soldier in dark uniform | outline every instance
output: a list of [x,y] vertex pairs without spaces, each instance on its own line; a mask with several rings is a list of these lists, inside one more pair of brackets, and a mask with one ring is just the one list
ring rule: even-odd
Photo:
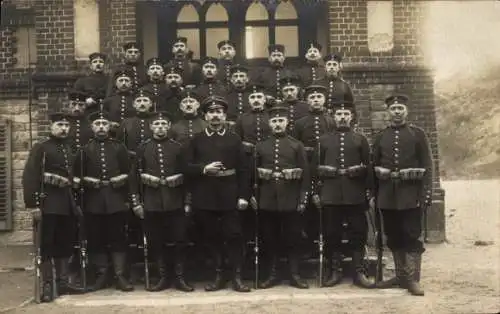
[[156,108],[160,111],[166,111],[171,115],[173,123],[177,121],[183,116],[179,109],[179,103],[183,96],[184,86],[183,88],[184,82],[182,76],[183,71],[181,68],[174,66],[167,66],[165,70],[166,70],[166,76],[165,80],[167,87],[165,101],[165,106],[162,108]]
[[239,64],[237,64],[231,67],[231,71],[230,86],[228,91],[226,97],[225,97],[229,105],[227,115],[227,119],[232,124],[244,113],[249,111],[250,107],[248,101],[249,90],[248,89],[249,83],[248,68]]
[[69,94],[69,112],[68,119],[70,123],[69,138],[72,148],[73,153],[76,153],[83,146],[87,144],[89,140],[93,137],[93,134],[88,117],[85,113],[87,107],[85,102],[87,98],[86,94],[76,91],[71,91]]
[[391,125],[375,136],[373,146],[373,161],[376,178],[376,206],[382,211],[384,230],[387,240],[387,245],[393,253],[396,273],[396,278],[379,284],[381,288],[396,285],[407,289],[412,295],[424,295],[423,291],[419,284],[420,277],[421,257],[425,250],[422,243],[419,239],[422,229],[421,224],[423,212],[432,203],[432,178],[433,174],[432,157],[428,139],[424,131],[420,128],[407,123],[408,108],[407,110],[408,97],[403,95],[392,95],[385,100],[388,109]]
[[202,234],[214,259],[215,275],[214,282],[206,286],[204,290],[213,291],[224,289],[225,281],[222,276],[223,243],[227,244],[230,263],[233,269],[232,288],[239,292],[249,292],[250,288],[242,282],[241,277],[243,258],[243,237],[239,214],[239,210],[245,210],[248,206],[248,200],[250,196],[250,178],[242,143],[238,135],[227,130],[224,122],[228,106],[227,102],[222,98],[213,96],[208,98],[203,102],[202,107],[208,126],[204,131],[195,135],[188,145],[186,151],[186,160],[187,164],[186,173],[190,176],[192,196],[192,206],[200,224]]
[[22,181],[25,206],[32,213],[34,221],[41,224],[41,244],[40,244],[42,259],[41,271],[43,280],[42,293],[41,298],[43,302],[51,302],[53,294],[52,277],[52,268],[51,259],[55,261],[58,291],[60,295],[77,292],[82,292],[71,286],[68,281],[69,269],[69,258],[72,254],[76,223],[75,219],[82,216],[81,209],[76,206],[72,191],[74,185],[72,165],[72,153],[70,143],[68,139],[70,125],[67,116],[61,113],[56,113],[49,116],[51,122],[49,139],[34,145],[29,155],[24,169]]
[[199,113],[200,101],[200,97],[193,91],[189,89],[185,89],[182,94],[179,106],[180,110],[183,114],[182,118],[175,123],[169,130],[169,138],[181,143],[186,144],[197,134],[203,131],[207,127],[207,123],[202,118]]
[[74,90],[83,94],[86,95],[85,101],[87,105],[87,115],[99,109],[99,105],[105,97],[109,82],[109,78],[105,73],[105,68],[107,57],[105,54],[99,52],[95,52],[89,55],[90,69],[91,73],[89,75],[79,78],[74,85]]
[[117,132],[116,139],[121,142],[124,143],[131,155],[135,155],[137,147],[143,142],[149,139],[152,135],[150,125],[151,110],[153,106],[152,95],[142,89],[136,94],[133,105],[136,111],[135,116],[127,118],[123,120]]
[[319,43],[313,41],[308,48],[305,55],[306,63],[300,70],[302,82],[304,83],[304,86],[307,86],[315,84],[324,79],[325,75],[325,69],[320,63],[322,59],[321,51],[322,47]]
[[281,79],[280,83],[281,87],[281,92],[283,100],[283,105],[289,109],[287,126],[289,134],[294,134],[295,122],[301,118],[309,114],[309,105],[305,102],[299,99],[299,96],[301,92],[301,82],[299,77],[295,75],[287,75]]
[[125,145],[109,137],[111,124],[109,115],[105,112],[99,111],[90,116],[94,137],[79,153],[74,164],[75,176],[79,178],[84,188],[84,209],[89,257],[97,269],[96,281],[91,290],[98,290],[106,287],[109,277],[108,252],[111,253],[113,267],[116,280],[116,288],[123,291],[129,291],[134,290],[125,277],[127,240],[125,229],[129,209],[126,205],[129,190],[128,177],[130,170],[129,156]]
[[326,240],[326,251],[330,264],[330,273],[324,284],[327,288],[339,284],[343,277],[341,268],[342,258],[342,241],[344,230],[343,223],[347,221],[347,236],[349,243],[349,248],[352,253],[352,269],[353,283],[358,286],[368,288],[374,286],[365,275],[364,255],[368,229],[366,214],[368,200],[373,192],[373,176],[370,157],[370,149],[367,138],[362,134],[351,130],[351,121],[353,114],[354,106],[348,102],[340,102],[334,107],[335,131],[322,135],[319,141],[319,146],[315,147],[315,155],[313,159],[315,176],[321,183],[312,198],[319,210],[323,210],[325,236]]
[[135,115],[135,110],[133,106],[134,96],[133,83],[132,78],[133,74],[127,69],[123,69],[115,71],[115,77],[114,84],[116,87],[116,93],[112,96],[105,98],[103,102],[103,106],[102,110],[109,113],[113,135],[123,120],[124,120]]
[[132,190],[133,210],[136,215],[145,220],[145,232],[151,248],[151,254],[155,257],[159,271],[160,279],[157,284],[151,287],[148,291],[160,291],[167,288],[167,271],[165,245],[168,239],[175,244],[175,286],[178,290],[189,292],[195,290],[185,281],[184,270],[187,242],[187,221],[186,214],[190,212],[190,205],[186,203],[184,185],[182,145],[167,136],[171,123],[166,112],[159,112],[152,115],[150,127],[153,134],[152,138],[139,146],[136,159],[132,171]]
[[229,88],[232,75],[231,67],[236,64],[235,60],[236,52],[236,45],[232,41],[226,40],[222,40],[217,45],[219,52],[219,59],[218,66],[219,64],[218,73],[218,79],[222,82]]
[[173,59],[169,63],[170,66],[178,68],[182,70],[181,74],[185,85],[193,85],[198,86],[201,80],[199,75],[200,71],[199,66],[195,63],[188,57],[189,51],[187,44],[187,38],[183,37],[178,37],[174,42],[172,46]]
[[225,85],[221,83],[217,77],[218,73],[217,64],[217,59],[212,57],[207,57],[202,61],[201,71],[202,81],[200,85],[196,88],[196,92],[200,97],[201,100],[213,95],[225,96],[227,92]]
[[309,198],[310,180],[309,168],[303,144],[286,133],[288,108],[283,107],[274,107],[269,110],[269,124],[273,135],[256,145],[257,167],[259,183],[259,197],[257,204],[265,254],[270,257],[269,277],[259,286],[263,288],[269,288],[278,284],[280,280],[277,274],[277,265],[281,249],[287,255],[290,273],[290,284],[301,289],[308,289],[308,284],[302,280],[299,274],[299,251],[298,247],[302,234],[302,216]]
[[150,93],[153,97],[153,107],[155,111],[165,107],[166,96],[167,92],[167,87],[165,81],[165,71],[162,64],[158,58],[155,57],[148,60],[146,64],[146,71],[148,79],[147,83],[141,87],[142,90]]
[[[137,43],[133,42],[129,42],[123,45],[124,55],[124,63],[118,66],[118,71],[120,71],[124,68],[129,70],[131,74],[132,84],[132,89],[134,92],[145,83],[146,79],[145,69],[144,65],[140,63],[141,57],[141,52]],[[107,87],[106,96],[109,97],[115,93],[115,79],[116,75],[114,71],[110,77],[110,81]]]
[[285,49],[284,45],[269,45],[268,47],[269,55],[268,59],[269,61],[269,65],[263,68],[258,68],[258,73],[254,73],[251,75],[252,79],[264,81],[266,86],[268,90],[269,95],[277,98],[281,97],[281,87],[280,82],[282,77],[289,75],[290,71],[286,71],[284,65],[286,57],[285,56]]

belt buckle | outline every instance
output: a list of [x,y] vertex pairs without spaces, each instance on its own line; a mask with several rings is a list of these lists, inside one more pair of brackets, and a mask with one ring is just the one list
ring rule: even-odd
[[393,179],[399,179],[400,175],[399,171],[393,171],[392,173],[391,171],[390,177]]
[[282,178],[283,176],[284,175],[280,172],[273,172],[272,177],[276,180],[278,180]]
[[166,185],[167,181],[166,179],[162,178],[161,178],[159,182],[161,186],[162,185]]
[[347,172],[347,169],[338,169],[338,174],[342,176],[347,174],[348,170]]
[[102,186],[105,187],[109,186],[110,185],[110,181],[108,180],[102,180],[101,183]]

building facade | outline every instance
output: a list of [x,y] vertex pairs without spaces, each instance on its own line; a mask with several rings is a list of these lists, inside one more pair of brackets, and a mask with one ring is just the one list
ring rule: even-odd
[[292,63],[300,64],[308,44],[315,40],[323,46],[323,54],[337,52],[344,56],[344,77],[352,86],[359,115],[361,129],[370,136],[386,124],[383,106],[384,97],[393,92],[402,92],[411,96],[410,121],[423,128],[429,133],[435,162],[434,197],[433,206],[427,217],[428,241],[441,242],[445,238],[444,193],[440,185],[433,83],[433,78],[423,52],[423,28],[427,14],[426,1],[395,0],[391,1],[351,0],[235,0],[229,1],[193,0],[3,0],[2,5],[0,60],[0,146],[6,147],[0,155],[0,229],[19,231],[30,229],[30,218],[24,210],[20,178],[28,150],[32,142],[46,135],[48,128],[47,113],[59,109],[65,100],[65,93],[78,77],[86,73],[87,55],[98,50],[110,56],[112,66],[120,61],[123,42],[136,41],[142,46],[144,60],[154,56],[169,60],[172,40],[178,36],[186,36],[195,60],[205,56],[215,56],[217,51],[216,43],[227,38],[236,43],[239,57],[247,59],[250,64],[257,66],[266,60],[268,44],[284,44]]

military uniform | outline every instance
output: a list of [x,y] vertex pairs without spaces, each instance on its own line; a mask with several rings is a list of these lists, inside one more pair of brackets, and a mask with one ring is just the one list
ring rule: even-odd
[[[125,267],[125,254],[127,246],[127,237],[125,231],[128,209],[127,205],[129,188],[128,177],[130,170],[130,164],[127,149],[122,143],[108,137],[94,137],[81,150],[74,164],[75,174],[80,180],[84,188],[84,211],[87,230],[89,256],[97,268],[98,275],[94,289],[100,289],[105,286],[108,268],[107,254],[108,248],[111,253],[118,289],[125,291],[133,290],[124,277]],[[99,119],[105,119],[109,121],[109,115],[103,112],[97,112],[90,117],[92,121]]]
[[[192,205],[202,231],[203,236],[214,258],[216,277],[214,283],[204,288],[209,291],[220,290],[223,286],[222,273],[222,244],[227,242],[230,263],[233,268],[233,288],[238,291],[245,292],[250,290],[241,283],[241,275],[243,259],[243,247],[242,230],[239,218],[239,213],[236,208],[239,199],[249,200],[250,196],[250,178],[248,169],[245,162],[245,156],[242,143],[238,135],[229,131],[225,128],[216,131],[207,127],[203,132],[196,134],[187,146],[185,159],[187,164],[186,173],[191,181]],[[222,107],[227,111],[228,104],[221,98],[209,97],[202,105],[204,112],[213,107]],[[226,168],[214,174],[205,173],[205,166],[215,161],[221,161]]]
[[[149,76],[147,81],[141,88],[141,90],[146,91],[152,95],[153,99],[153,106],[156,110],[160,110],[166,106],[165,103],[166,101],[167,87],[165,83],[165,78],[163,77],[160,79],[154,79]],[[146,68],[149,69],[150,66],[155,65],[159,65],[163,67],[159,59],[155,57],[148,60],[146,64]]]
[[[236,60],[232,59],[232,60],[219,59],[218,66],[218,70],[217,79],[224,84],[229,88],[231,84],[230,82],[232,73],[230,68],[236,65]],[[228,40],[223,40],[218,43],[217,46],[219,50],[225,45],[231,45],[232,47],[236,47],[234,43]]]
[[[258,73],[254,73],[253,78],[255,80],[259,80],[264,82],[269,94],[274,97],[281,97],[281,79],[286,76],[290,74],[290,70],[286,69],[283,65],[277,65],[271,64],[263,68],[258,68]],[[270,45],[268,48],[270,54],[275,51],[280,52],[284,54],[286,48],[282,45]]]
[[[227,101],[229,106],[227,114],[227,121],[235,121],[244,113],[250,111],[250,106],[248,101],[248,97],[250,93],[248,87],[248,83],[245,88],[238,88],[231,84],[225,97]],[[248,68],[244,66],[240,65],[236,65],[231,67],[230,75],[236,72],[244,72],[248,74]],[[223,94],[218,96],[224,96]]]
[[[309,198],[310,184],[310,173],[303,144],[283,132],[282,134],[275,134],[256,145],[256,149],[259,184],[259,196],[258,200],[259,219],[262,232],[264,249],[270,257],[271,261],[270,278],[262,284],[262,288],[269,288],[278,282],[276,272],[278,253],[283,246],[288,257],[291,276],[291,284],[300,288],[308,288],[307,284],[301,281],[299,274],[299,255],[298,244],[301,240],[302,222],[302,214],[298,210],[299,204],[305,206]],[[270,117],[281,116],[286,116],[288,109],[281,107],[270,108]]]
[[[68,115],[67,119],[69,120],[70,124],[69,136],[68,137],[72,147],[72,152],[75,153],[83,146],[86,144],[93,135],[90,123],[88,119],[88,114],[84,113],[82,114],[72,114]],[[76,91],[69,92],[69,100],[77,102],[84,103],[87,97],[86,95],[80,92]]]
[[[183,144],[187,144],[195,135],[203,131],[207,126],[206,122],[200,117],[199,113],[191,114],[183,113],[182,118],[175,123],[174,123],[169,131],[169,137],[174,140]],[[199,95],[193,91],[187,89],[181,94],[180,98],[183,99],[187,97],[190,97],[200,101]]]
[[[146,71],[144,65],[139,62],[125,62],[118,66],[117,70],[113,71],[110,76],[110,80],[107,85],[106,97],[112,96],[116,92],[115,87],[114,80],[116,76],[116,71],[121,71],[126,68],[131,74],[132,84],[132,90],[135,91],[143,85],[146,81]],[[131,48],[138,48],[138,43],[130,42],[123,45],[124,51]]]
[[[179,104],[182,99],[185,88],[182,86],[177,86],[175,87],[171,86],[167,86],[165,100],[164,107],[157,108],[158,111],[164,111],[168,112],[171,117],[173,122],[177,121],[182,117],[182,113],[179,108]],[[183,70],[177,67],[171,66],[166,67],[166,74],[177,74],[182,76]]]
[[[168,242],[173,242],[175,246],[175,264],[176,286],[185,292],[194,290],[184,282],[184,269],[187,240],[187,223],[184,208],[186,192],[184,186],[183,161],[182,148],[181,144],[167,137],[161,139],[153,137],[140,145],[137,151],[136,161],[133,165],[131,191],[137,205],[139,201],[143,201],[145,230],[151,252],[158,264],[160,278],[160,282],[150,290],[157,291],[166,288],[167,280],[167,274],[164,245]],[[152,116],[151,120],[167,119],[165,112],[161,112]]]
[[[99,105],[105,97],[109,82],[109,77],[103,72],[93,72],[78,79],[75,83],[73,89],[76,91],[86,95],[86,98],[91,98],[95,101],[93,105],[87,107],[87,115],[100,108],[94,107]],[[89,60],[91,63],[93,59],[100,58],[105,62],[107,58],[106,55],[101,53],[93,53],[89,55]]]
[[[370,155],[370,149],[367,138],[362,134],[354,131],[347,127],[337,127],[334,131],[321,136],[313,158],[315,175],[322,182],[316,192],[320,197],[323,208],[323,219],[326,236],[326,252],[330,262],[330,278],[325,282],[325,286],[332,286],[340,282],[343,277],[341,267],[343,246],[342,242],[344,231],[343,223],[347,221],[347,238],[349,242],[349,251],[352,252],[353,274],[354,283],[363,287],[370,286],[365,276],[364,255],[368,229],[366,214],[368,198],[373,192],[373,179]],[[343,101],[341,105],[337,104],[335,108],[353,110],[352,104]],[[332,167],[325,170],[325,166]]]
[[[111,120],[109,120],[116,123],[120,123],[127,118],[131,117],[135,115],[135,110],[133,106],[134,98],[134,90],[128,90],[126,91],[119,91],[112,96],[105,98],[103,102],[103,106],[102,110],[108,112]],[[115,72],[115,80],[121,76],[125,76],[129,77],[132,75],[129,70],[123,69]]]
[[261,110],[252,110],[246,113],[239,117],[235,124],[234,130],[241,138],[246,148],[245,150],[249,153],[253,152],[252,146],[253,147],[259,142],[264,140],[268,138],[271,132],[268,123],[269,117],[267,112],[263,109]]
[[[405,123],[387,127],[375,136],[373,146],[373,160],[376,176],[376,206],[381,209],[383,218],[384,230],[387,237],[387,244],[393,253],[396,267],[396,275],[402,286],[406,284],[411,292],[418,295],[423,294],[423,291],[417,292],[421,288],[415,289],[415,283],[419,281],[420,273],[421,255],[425,250],[422,243],[419,239],[422,230],[421,224],[424,207],[431,205],[432,191],[432,178],[433,172],[432,157],[428,139],[424,131],[418,127]],[[403,95],[395,95],[386,99],[386,105],[401,104],[407,105],[408,98]]]
[[[294,134],[294,130],[296,121],[308,115],[309,113],[309,105],[305,102],[301,100],[297,99],[289,101],[284,99],[283,106],[288,107],[288,124],[287,129],[290,134]],[[293,75],[283,77],[280,84],[282,88],[288,85],[291,85],[299,87],[299,94],[300,92],[300,79]]]
[[[182,70],[182,75],[181,73],[183,79],[184,85],[193,85],[198,86],[201,80],[200,71],[199,65],[191,61],[191,60],[187,55],[183,58],[174,58],[169,61],[168,65],[172,67],[176,67]],[[181,42],[187,45],[187,38],[183,37],[178,37],[175,42]]]
[[[214,78],[203,78],[199,86],[195,90],[199,96],[201,101],[210,96],[218,95],[221,96],[225,96],[227,92],[226,86],[216,77]],[[203,64],[207,63],[211,63],[217,66],[217,59],[210,57],[204,58]]]
[[[301,79],[305,86],[316,84],[320,81],[324,79],[325,75],[325,71],[324,67],[319,62],[315,61],[311,61],[307,60],[306,64],[301,68],[300,73]],[[312,48],[317,48],[320,52],[322,48],[319,43],[314,42],[309,46]]]

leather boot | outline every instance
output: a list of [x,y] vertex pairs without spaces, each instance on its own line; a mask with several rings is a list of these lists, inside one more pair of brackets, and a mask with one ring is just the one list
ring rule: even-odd
[[277,274],[277,257],[273,257],[271,260],[269,273],[269,277],[259,285],[259,288],[264,289],[270,288],[275,286],[279,284],[281,282],[280,281]]
[[52,264],[49,260],[42,262],[40,272],[41,270],[42,278],[41,297],[41,301],[47,303],[47,302],[51,302],[54,300],[53,285],[53,279]]
[[308,289],[309,285],[300,277],[299,270],[299,261],[298,254],[290,254],[289,257],[288,264],[289,262],[290,272],[290,285],[297,288],[302,289]]
[[212,291],[217,291],[225,288],[225,282],[222,275],[222,257],[220,254],[216,254],[214,259],[215,273],[215,277],[213,282],[206,285],[205,287],[205,291],[211,292]]
[[328,279],[323,283],[324,288],[325,287],[332,287],[338,284],[342,281],[343,277],[343,273],[341,267],[342,257],[341,253],[336,252],[332,254],[330,261],[330,271]]
[[84,288],[80,287],[70,284],[69,279],[69,260],[65,258],[60,258],[55,260],[56,265],[57,283],[58,291],[59,295],[76,294],[80,294],[85,292]]
[[396,275],[388,280],[384,280],[375,284],[375,287],[379,289],[403,288],[404,289],[406,288],[405,273],[405,268],[404,270],[406,259],[405,252],[399,251],[392,251],[394,262]]
[[154,292],[162,291],[168,288],[167,268],[163,257],[159,257],[157,261],[157,264],[159,276],[159,281],[154,285],[149,287],[149,289],[146,289],[147,291]]
[[420,276],[421,260],[421,253],[411,252],[406,254],[406,262],[405,266],[406,272],[406,287],[409,292],[413,295],[418,296],[424,296],[424,291],[421,287],[418,280]]
[[112,252],[112,258],[116,282],[116,289],[126,292],[135,290],[134,288],[128,281],[124,276],[125,272],[126,264],[126,254],[123,252]]
[[352,255],[353,279],[353,284],[359,287],[366,288],[374,288],[374,283],[367,278],[364,260],[364,251],[354,251]]
[[237,292],[249,292],[251,291],[250,287],[249,287],[242,282],[242,278],[241,277],[242,269],[240,265],[236,266],[233,272],[232,287],[233,290]]
[[185,292],[190,292],[194,291],[194,288],[186,282],[184,274],[184,263],[182,262],[177,262],[175,265],[175,285],[176,289]]
[[109,280],[109,275],[108,258],[107,254],[102,254],[90,255],[91,262],[95,265],[96,269],[96,279],[94,285],[87,290],[91,291],[95,291],[99,290],[104,289],[108,286]]

